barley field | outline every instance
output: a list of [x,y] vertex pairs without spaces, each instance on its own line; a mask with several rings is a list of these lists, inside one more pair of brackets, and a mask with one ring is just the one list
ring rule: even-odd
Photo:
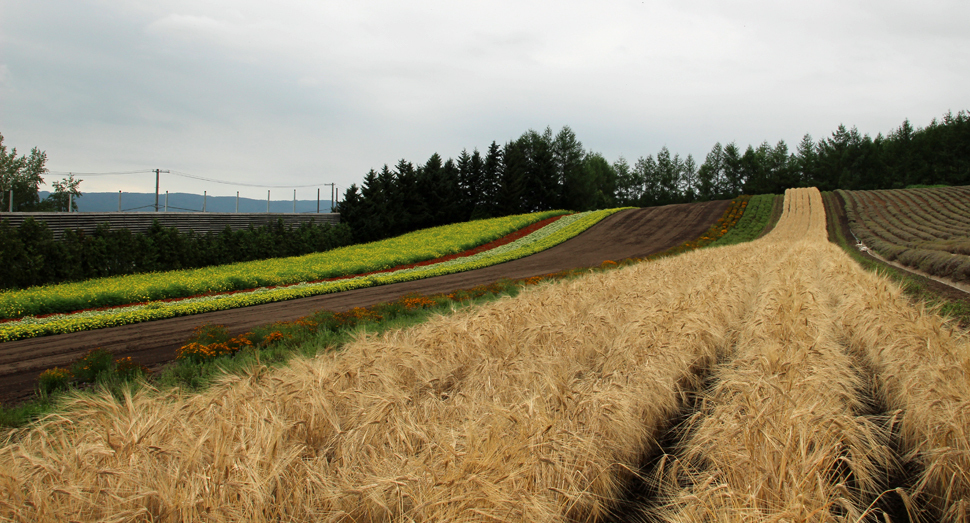
[[[61,412],[11,434],[0,448],[0,521],[337,521],[609,521],[633,480],[649,482],[656,493],[651,503],[623,518],[636,521],[859,521],[874,514],[868,509],[889,489],[927,520],[970,522],[970,343],[941,318],[909,302],[895,284],[863,270],[826,239],[823,201],[815,188],[787,191],[783,216],[771,233],[751,243],[702,250],[527,290],[517,296],[438,318],[416,327],[379,336],[364,335],[339,353],[303,360],[273,371],[259,366],[197,395],[143,390],[120,401],[107,396],[77,396]],[[917,477],[898,492],[884,479],[906,463]],[[674,431],[681,437],[665,456],[659,443]],[[641,465],[652,456],[660,464],[645,477]]]

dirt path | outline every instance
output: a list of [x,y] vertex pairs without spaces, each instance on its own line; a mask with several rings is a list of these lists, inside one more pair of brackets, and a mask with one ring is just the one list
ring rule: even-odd
[[8,406],[31,396],[39,372],[51,367],[66,365],[87,351],[99,347],[151,367],[156,367],[173,359],[176,349],[186,342],[195,327],[206,322],[226,325],[231,332],[242,332],[256,326],[277,321],[293,320],[321,309],[340,311],[394,300],[408,293],[434,294],[472,287],[506,278],[524,278],[573,268],[599,265],[603,261],[646,256],[698,237],[724,213],[730,201],[718,201],[693,204],[682,204],[625,211],[609,217],[578,236],[558,246],[525,258],[477,270],[414,281],[230,310],[104,329],[0,343],[0,403]]

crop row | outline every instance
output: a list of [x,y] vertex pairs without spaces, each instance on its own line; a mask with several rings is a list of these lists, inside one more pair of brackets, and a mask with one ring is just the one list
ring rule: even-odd
[[56,314],[37,318],[31,317],[0,323],[0,342],[61,333],[75,332],[256,305],[286,300],[431,277],[477,269],[527,256],[554,246],[582,232],[620,208],[574,214],[561,218],[531,234],[502,246],[472,255],[427,265],[416,266],[395,271],[345,278],[331,281],[305,282],[274,288],[261,288],[236,293],[201,296],[179,300],[157,301],[130,306],[68,314]]
[[74,283],[35,287],[23,290],[0,292],[0,319],[19,318],[24,316],[66,312],[223,292],[314,281],[351,274],[359,274],[459,253],[550,217],[564,214],[564,211],[548,211],[451,225],[418,231],[387,240],[301,256],[239,263],[205,268],[103,278]]
[[[769,235],[751,243],[693,252],[527,290],[514,299],[500,300],[407,330],[360,338],[336,355],[298,360],[272,373],[258,367],[245,376],[229,378],[200,396],[156,395],[148,390],[121,400],[109,396],[76,398],[66,412],[13,435],[14,443],[1,448],[0,516],[16,520],[145,520],[430,521],[585,521],[609,518],[644,459],[655,456],[658,467],[647,474],[660,496],[628,519],[667,521],[853,521],[890,519],[873,512],[882,499],[896,495],[920,519],[965,523],[970,507],[970,388],[970,341],[949,330],[941,318],[911,305],[896,285],[862,270],[826,238],[820,193],[806,189],[787,192],[783,217]],[[657,449],[691,394],[701,395],[670,454]],[[867,416],[868,404],[893,408],[894,416]],[[897,483],[886,482],[904,467],[918,475]]]
[[[395,301],[338,312],[323,310],[293,321],[277,321],[234,336],[222,326],[204,323],[197,328],[193,336],[177,352],[177,359],[202,364],[211,360],[234,356],[244,350],[261,350],[279,340],[307,340],[321,332],[339,333],[355,328],[361,323],[381,322],[395,319],[415,310],[479,298],[484,295],[509,293],[519,288],[575,277],[593,270],[607,270],[668,256],[673,252],[681,253],[706,246],[693,239],[681,245],[647,258],[628,258],[616,261],[606,260],[597,268],[578,268],[516,280],[503,280],[487,285],[430,296],[410,294]],[[41,400],[54,390],[65,390],[73,386],[83,386],[103,379],[108,382],[117,381],[117,374],[147,376],[143,373],[130,373],[127,366],[119,366],[119,372],[114,371],[109,360],[96,366],[103,371],[86,380],[77,374],[76,367],[87,366],[86,361],[101,354],[96,351],[86,355],[66,368],[53,367],[43,372],[37,381]],[[510,243],[544,225],[553,218],[536,224],[462,254],[470,255],[490,249],[499,244]],[[747,202],[749,198],[743,197],[731,203],[718,223],[727,223]],[[12,427],[25,423],[30,417],[12,413],[4,418]],[[722,229],[716,224],[703,236],[718,237]],[[195,372],[188,372],[189,381],[183,384],[191,387],[196,385]],[[180,377],[183,371],[175,371]]]
[[884,257],[937,276],[947,277],[960,281],[970,281],[970,213],[965,202],[970,196],[970,188],[949,187],[944,188],[872,191],[839,191],[845,201],[850,227],[861,242]]
[[783,196],[767,194],[750,197],[742,215],[735,226],[720,238],[711,244],[711,246],[731,245],[754,240],[764,233],[769,224],[776,201],[783,199]]

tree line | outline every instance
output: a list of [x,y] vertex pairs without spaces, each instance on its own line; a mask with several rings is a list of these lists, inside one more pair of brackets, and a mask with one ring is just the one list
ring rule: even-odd
[[913,185],[970,185],[970,116],[964,111],[948,113],[924,128],[914,128],[908,120],[887,135],[868,136],[841,125],[829,137],[816,141],[807,133],[792,152],[786,143],[749,145],[742,150],[736,143],[715,144],[699,166],[693,156],[682,157],[663,146],[657,154],[639,158],[632,164],[622,157],[612,163],[596,152],[586,150],[568,125],[555,134],[548,127],[541,133],[531,130],[499,147],[494,140],[485,152],[462,150],[456,160],[433,154],[425,163],[416,165],[402,158],[395,166],[369,171],[359,186],[351,185],[338,207],[342,222],[351,225],[356,241],[371,241],[423,228],[474,219],[561,208],[579,211],[622,206],[648,206],[732,198],[742,194],[782,193],[786,188],[815,186],[822,190],[863,190],[901,188]]

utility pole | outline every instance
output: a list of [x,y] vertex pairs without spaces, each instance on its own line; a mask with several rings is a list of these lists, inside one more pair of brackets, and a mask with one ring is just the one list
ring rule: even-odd
[[334,197],[335,185],[334,183],[331,183],[327,184],[322,184],[325,186],[329,185],[331,188],[331,200],[330,198],[331,204],[331,213],[333,213],[334,209]]
[[169,173],[169,170],[161,170],[157,168],[155,169],[156,177],[156,185],[155,200],[154,211],[157,212],[159,211],[159,173]]

